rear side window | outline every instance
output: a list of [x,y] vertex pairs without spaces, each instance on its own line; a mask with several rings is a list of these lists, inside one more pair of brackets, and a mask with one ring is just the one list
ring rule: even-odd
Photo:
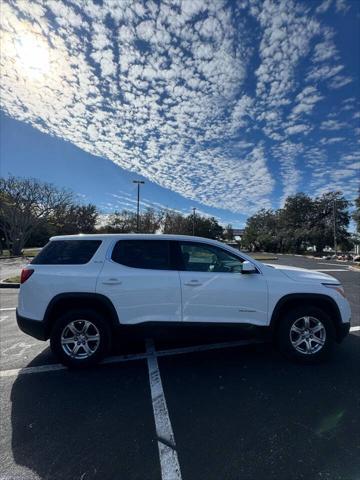
[[112,260],[120,264],[134,268],[163,270],[170,270],[172,269],[171,265],[169,247],[169,242],[164,240],[120,240],[115,246],[112,253]]
[[101,244],[101,240],[55,240],[48,243],[33,260],[31,263],[41,265],[74,265],[85,264],[89,262]]

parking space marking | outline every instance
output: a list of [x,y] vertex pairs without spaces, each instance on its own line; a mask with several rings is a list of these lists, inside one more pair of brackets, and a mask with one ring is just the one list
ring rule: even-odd
[[340,269],[316,269],[316,271],[323,272],[347,272],[351,271],[348,269],[341,268],[343,269],[338,268]]
[[15,376],[26,374],[38,373],[55,371],[62,370],[66,370],[66,367],[60,364],[50,364],[48,365],[42,365],[33,367],[29,367],[14,369],[4,370],[0,371],[0,378],[3,378]]
[[147,361],[153,410],[157,437],[160,461],[162,480],[181,480],[181,472],[177,454],[174,434],[172,428],[162,384],[157,358],[157,354],[154,345],[153,340],[149,339],[146,342]]
[[251,340],[243,340],[217,343],[213,344],[208,344],[185,347],[176,348],[167,350],[161,350],[156,352],[156,356],[159,357],[190,353],[195,353],[204,351],[208,351],[227,348],[249,345],[252,345],[260,343],[264,343],[264,340],[258,339],[253,339]]
[[38,343],[27,343],[23,341],[20,341],[15,343],[8,347],[2,350],[1,355],[12,359],[17,357],[21,357],[26,354],[27,351],[38,345]]
[[0,323],[4,321],[9,318],[9,316],[5,316],[1,315],[0,318]]
[[[317,264],[321,265],[334,266],[340,267],[343,266],[339,263],[335,264],[331,263],[324,263],[326,262],[322,263],[320,262]],[[347,266],[346,264],[345,266]]]
[[[156,351],[156,357],[162,357],[207,351],[237,347],[239,346],[252,345],[265,342],[262,340],[255,339],[253,340],[243,340],[228,342],[190,346]],[[0,378],[11,377],[26,374],[30,374],[67,370],[67,368],[61,364],[48,364],[31,367],[25,367],[13,369],[0,370]],[[114,364],[131,361],[145,360],[149,357],[148,353],[142,353],[138,354],[131,354],[108,357],[102,361],[100,365]],[[356,332],[360,332],[360,326],[354,326],[350,328],[350,333]]]
[[[201,352],[202,351],[208,351],[216,349],[222,349],[259,343],[261,342],[257,340],[248,341],[244,340],[238,340],[240,341],[227,342],[189,347],[161,350],[156,352],[157,357],[169,356],[181,354]],[[0,370],[0,378],[16,376],[26,374],[49,372],[62,370],[66,370],[68,368],[60,364],[48,364],[38,366],[4,370]],[[100,365],[114,364],[123,362],[141,360],[147,359],[149,355],[148,353],[142,353],[138,354],[121,355],[109,357],[103,360]]]
[[0,311],[15,311],[16,309],[16,307],[13,307],[9,308],[0,308]]

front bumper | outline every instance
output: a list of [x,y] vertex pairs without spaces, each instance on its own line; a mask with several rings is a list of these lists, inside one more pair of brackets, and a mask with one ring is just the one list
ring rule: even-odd
[[349,334],[350,328],[350,322],[346,323],[341,323],[337,328],[337,340],[339,343]]
[[37,339],[42,340],[47,340],[48,337],[45,325],[43,321],[35,320],[27,318],[20,315],[16,309],[16,315],[18,327],[25,333]]

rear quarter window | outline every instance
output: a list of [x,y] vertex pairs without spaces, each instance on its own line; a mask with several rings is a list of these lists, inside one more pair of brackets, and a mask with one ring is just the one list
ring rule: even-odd
[[31,263],[36,265],[74,265],[85,264],[89,262],[96,252],[101,244],[101,240],[55,240],[48,243],[33,260]]

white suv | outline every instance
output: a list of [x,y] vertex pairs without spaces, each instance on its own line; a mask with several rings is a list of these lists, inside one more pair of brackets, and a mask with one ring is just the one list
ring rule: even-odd
[[172,235],[157,235],[121,234],[115,235],[83,235],[54,237],[22,272],[17,319],[21,330],[41,340],[50,340],[52,350],[65,365],[76,367],[87,366],[100,360],[109,350],[116,329],[121,325],[134,326],[140,324],[174,326],[197,324],[215,325],[237,324],[267,328],[278,346],[288,357],[308,362],[320,360],[328,356],[335,342],[339,342],[349,333],[351,312],[342,287],[334,277],[315,271],[289,267],[265,265],[222,243],[204,238]]

